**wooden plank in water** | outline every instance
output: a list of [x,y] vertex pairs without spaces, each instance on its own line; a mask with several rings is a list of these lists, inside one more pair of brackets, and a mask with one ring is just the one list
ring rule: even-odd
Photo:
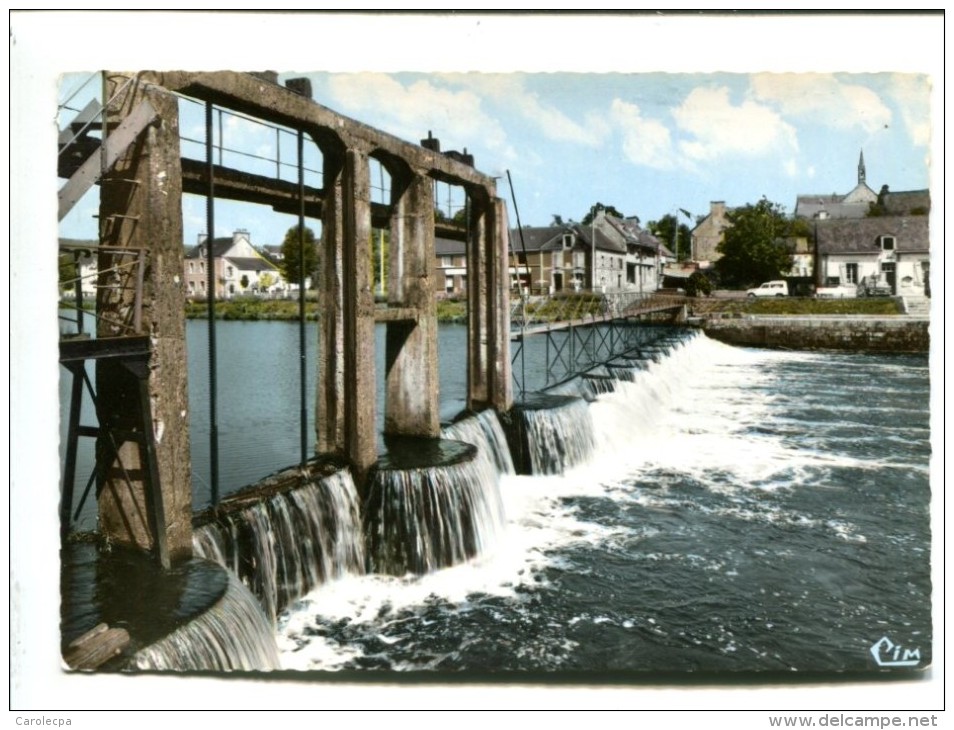
[[106,623],[101,623],[70,643],[64,653],[63,660],[74,670],[95,670],[108,661],[118,656],[129,643],[130,639],[128,632],[124,629],[118,628],[110,628]]

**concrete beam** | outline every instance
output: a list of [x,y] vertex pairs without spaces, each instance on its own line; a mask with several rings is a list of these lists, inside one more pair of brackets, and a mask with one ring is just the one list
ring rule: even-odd
[[406,161],[413,167],[436,179],[449,183],[484,187],[490,195],[495,195],[495,181],[472,167],[442,154],[405,141],[333,111],[284,87],[249,74],[230,72],[211,72],[201,73],[174,71],[161,73],[150,72],[143,77],[167,89],[245,113],[260,119],[303,130],[312,135],[323,149],[328,140],[337,139],[349,148],[362,150],[367,153],[384,152]]

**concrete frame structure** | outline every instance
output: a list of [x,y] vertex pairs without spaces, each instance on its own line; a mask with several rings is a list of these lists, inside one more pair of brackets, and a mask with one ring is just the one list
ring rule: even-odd
[[[102,241],[113,245],[142,246],[150,252],[146,289],[149,333],[153,343],[148,384],[157,445],[158,469],[168,516],[164,529],[174,558],[191,554],[191,488],[186,377],[181,194],[205,184],[193,165],[185,171],[179,150],[177,93],[299,131],[319,147],[323,157],[323,187],[297,194],[280,181],[224,189],[228,197],[320,213],[322,225],[319,260],[319,360],[317,364],[316,452],[346,457],[360,485],[378,457],[376,423],[375,323],[387,323],[385,435],[438,437],[440,432],[437,366],[437,319],[433,288],[434,232],[433,189],[435,179],[463,187],[469,199],[467,258],[470,283],[468,290],[468,408],[507,410],[513,405],[509,349],[509,289],[506,206],[497,196],[494,179],[451,157],[414,145],[340,115],[263,76],[238,72],[107,73],[110,92],[128,82],[118,108],[110,109],[110,125],[118,123],[141,98],[148,98],[158,112],[158,121],[103,182],[101,201]],[[392,246],[386,309],[376,309],[373,291],[369,159],[377,158],[393,178],[388,211]],[[99,507],[106,538],[146,549],[152,542],[147,521],[129,519],[144,512],[144,477],[134,471],[128,494],[114,499],[115,488],[106,488]],[[97,383],[106,409],[124,419],[128,411],[128,387],[102,374]],[[125,304],[100,298],[99,311],[119,313]]]

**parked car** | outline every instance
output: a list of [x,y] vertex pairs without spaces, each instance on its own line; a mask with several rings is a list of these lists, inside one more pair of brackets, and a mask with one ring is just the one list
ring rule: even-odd
[[868,276],[863,277],[858,287],[858,296],[867,297],[888,296],[892,296],[892,289],[883,278],[876,276]]
[[815,298],[854,298],[858,296],[858,289],[856,285],[852,284],[848,285],[843,285],[827,287],[818,287],[815,292]]
[[788,283],[783,280],[776,280],[763,283],[757,288],[748,289],[746,293],[748,297],[783,297],[789,295],[789,290]]

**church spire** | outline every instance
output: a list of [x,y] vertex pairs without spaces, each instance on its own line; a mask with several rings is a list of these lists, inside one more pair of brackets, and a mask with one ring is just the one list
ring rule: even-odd
[[863,155],[863,149],[860,153],[858,168],[858,185],[864,185],[866,177],[865,165]]

